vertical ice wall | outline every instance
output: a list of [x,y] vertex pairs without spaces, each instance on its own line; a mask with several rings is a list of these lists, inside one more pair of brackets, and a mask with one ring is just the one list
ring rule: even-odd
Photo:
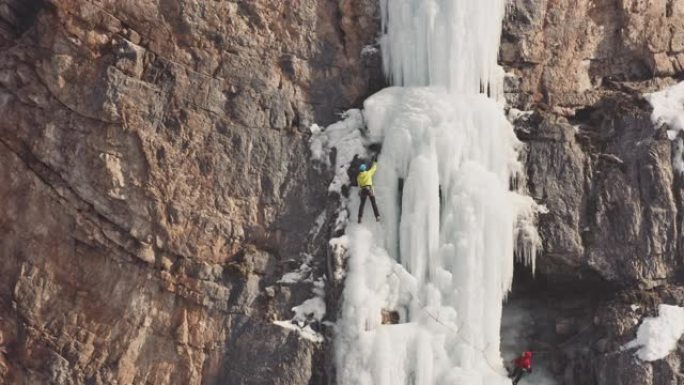
[[457,93],[477,93],[489,86],[495,95],[501,91],[502,70],[497,64],[497,60],[501,31],[501,24],[505,8],[505,0],[456,1],[444,0],[380,0],[381,7],[383,35],[381,41],[384,69],[394,85],[403,86],[422,86],[433,85],[444,86]]
[[[335,342],[338,383],[348,385],[448,384],[487,385],[508,384],[499,353],[501,305],[512,280],[515,228],[519,215],[533,215],[533,201],[508,190],[511,178],[518,170],[516,147],[518,143],[497,101],[502,71],[496,64],[504,0],[382,0],[384,34],[381,42],[386,72],[397,86],[379,92],[365,102],[363,112],[371,141],[382,142],[375,190],[383,219],[377,224],[369,211],[363,225],[348,224],[347,233],[349,259],[341,313]],[[383,314],[398,312],[401,322],[395,325],[383,324]],[[356,217],[358,198],[354,194],[349,204],[352,219]]]

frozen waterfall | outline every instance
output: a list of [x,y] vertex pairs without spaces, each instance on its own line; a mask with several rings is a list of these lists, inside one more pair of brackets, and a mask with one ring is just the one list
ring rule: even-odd
[[[396,84],[365,100],[363,113],[351,111],[345,120],[317,133],[316,149],[334,145],[338,147],[337,168],[342,171],[354,153],[364,153],[363,143],[383,143],[374,184],[382,219],[378,224],[368,210],[363,224],[346,223],[347,273],[335,341],[337,380],[344,385],[450,384],[477,385],[509,384],[499,350],[502,303],[512,281],[514,251],[532,261],[537,237],[531,224],[535,205],[530,199],[509,190],[512,179],[519,171],[516,149],[518,142],[498,100],[503,75],[497,57],[504,0],[381,0],[383,21],[382,50],[386,74]],[[358,198],[354,192],[346,203],[352,218],[356,217]],[[383,313],[399,314],[399,324],[383,324]],[[334,186],[347,176],[339,171]]]

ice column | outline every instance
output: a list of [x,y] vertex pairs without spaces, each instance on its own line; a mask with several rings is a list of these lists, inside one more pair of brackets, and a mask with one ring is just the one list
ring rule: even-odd
[[497,60],[501,31],[501,23],[504,15],[505,5],[504,0],[482,0],[478,1],[466,0],[455,1],[449,0],[380,0],[381,7],[383,35],[381,41],[384,69],[394,85],[403,86],[422,86],[433,85],[444,86],[457,93],[477,93],[490,87],[493,95],[501,92],[502,69],[497,65]]
[[[395,85],[374,95],[364,102],[364,115],[370,138],[383,144],[376,181],[376,193],[383,220],[378,225],[368,213],[363,225],[351,224],[346,228],[350,243],[348,269],[335,344],[338,382],[349,385],[445,384],[489,385],[508,384],[499,353],[501,305],[513,277],[514,228],[520,212],[529,212],[532,201],[509,190],[511,177],[519,170],[516,151],[518,143],[498,101],[503,72],[496,62],[504,7],[503,0],[381,0],[383,23],[382,51],[386,73]],[[402,321],[395,325],[383,324],[382,313],[397,311]],[[353,194],[350,206],[354,218],[359,199]]]

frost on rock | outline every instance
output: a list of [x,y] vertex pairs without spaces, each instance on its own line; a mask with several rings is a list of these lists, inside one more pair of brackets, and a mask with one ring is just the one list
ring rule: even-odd
[[684,308],[676,306],[666,305],[661,305],[658,307],[659,315],[656,317],[649,317],[644,319],[638,329],[636,339],[631,341],[622,348],[624,349],[640,348],[636,351],[636,355],[643,361],[653,361],[665,358],[669,354],[676,349],[678,340],[684,335]]
[[684,131],[684,82],[661,91],[645,95],[646,98],[652,106],[653,110],[651,118],[657,128],[666,126],[668,137],[674,143],[672,158],[672,162],[674,169],[680,173],[684,172],[684,160],[683,156],[684,148],[684,141],[682,131]]
[[308,325],[302,327],[291,321],[274,321],[273,323],[277,325],[286,329],[291,330],[296,332],[303,338],[313,342],[320,343],[324,341],[324,337],[319,333],[315,331]]

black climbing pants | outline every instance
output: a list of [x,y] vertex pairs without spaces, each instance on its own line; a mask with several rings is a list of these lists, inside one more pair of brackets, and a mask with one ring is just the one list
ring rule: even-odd
[[513,379],[512,383],[513,385],[517,385],[520,380],[525,373],[527,373],[527,370],[524,369],[519,367],[516,367],[513,372],[512,376],[511,376]]
[[371,186],[367,186],[361,188],[359,192],[360,200],[358,215],[358,222],[360,223],[362,218],[366,200],[369,196],[375,217],[377,218],[379,217],[379,213],[376,202],[373,190]]

